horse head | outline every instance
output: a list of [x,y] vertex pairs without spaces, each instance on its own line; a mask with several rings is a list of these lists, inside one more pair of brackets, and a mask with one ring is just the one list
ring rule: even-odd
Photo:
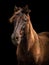
[[14,30],[11,36],[12,40],[12,41],[15,45],[20,44],[21,40],[24,38],[26,33],[28,33],[29,27],[29,22],[28,22],[30,19],[29,13],[30,11],[27,6],[26,6],[22,8],[19,7],[19,8],[15,6],[14,11],[14,12],[13,16],[9,19],[12,24],[13,21],[14,25]]

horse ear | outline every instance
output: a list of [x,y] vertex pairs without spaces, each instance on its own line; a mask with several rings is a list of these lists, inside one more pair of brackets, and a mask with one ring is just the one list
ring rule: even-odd
[[23,8],[22,12],[26,14],[26,15],[30,13],[31,11],[28,7],[28,5],[27,5],[24,7]]
[[28,11],[29,14],[31,11],[28,6],[27,4],[25,7]]
[[18,10],[18,8],[15,4],[14,11],[14,12]]

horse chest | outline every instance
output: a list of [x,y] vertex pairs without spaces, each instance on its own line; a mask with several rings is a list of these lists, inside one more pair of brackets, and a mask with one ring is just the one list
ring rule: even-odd
[[32,62],[32,57],[30,53],[23,53],[19,47],[18,47],[16,52],[17,58],[18,60],[25,61],[30,61],[31,60]]
[[43,60],[44,56],[44,52],[43,45],[41,48],[40,46],[37,42],[30,50],[31,51],[33,58],[34,56],[35,63],[41,63]]

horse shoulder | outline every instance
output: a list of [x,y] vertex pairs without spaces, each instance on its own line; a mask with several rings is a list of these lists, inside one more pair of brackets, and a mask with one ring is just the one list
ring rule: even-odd
[[44,59],[42,60],[47,61],[49,60],[49,32],[43,32],[38,34],[39,38],[40,45],[42,50],[40,50],[44,52]]
[[48,44],[49,46],[49,32],[42,32],[38,34],[39,40],[43,43],[41,44],[47,45]]

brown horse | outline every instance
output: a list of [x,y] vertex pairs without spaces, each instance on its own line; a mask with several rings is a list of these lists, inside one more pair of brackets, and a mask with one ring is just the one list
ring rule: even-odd
[[[35,61],[35,64],[40,65],[42,65],[44,63],[48,62],[49,60],[49,32],[42,32],[38,34],[37,34],[32,25],[29,14],[30,10],[26,7],[22,8],[18,7],[20,8],[16,7],[15,6],[15,10],[13,15],[10,19],[11,24],[13,21],[14,25],[14,30],[11,37],[12,39],[13,44],[17,46],[16,52],[18,63],[20,65],[31,65],[31,62],[33,65]],[[46,65],[47,65],[47,64],[46,63]]]

